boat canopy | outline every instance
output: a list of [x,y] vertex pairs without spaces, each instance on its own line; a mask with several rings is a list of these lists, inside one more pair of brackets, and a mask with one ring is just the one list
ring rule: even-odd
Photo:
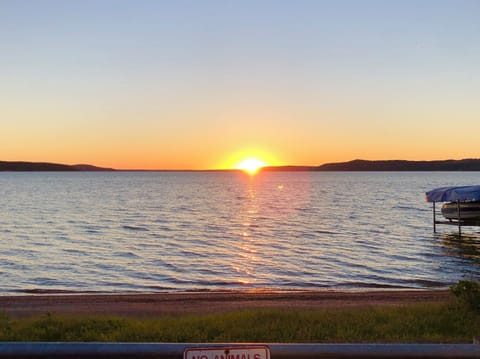
[[480,201],[480,184],[475,186],[461,186],[445,187],[434,189],[426,193],[426,200],[429,202],[444,202],[467,201]]

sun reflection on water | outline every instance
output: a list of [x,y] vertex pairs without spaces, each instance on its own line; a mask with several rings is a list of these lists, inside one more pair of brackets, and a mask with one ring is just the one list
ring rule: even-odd
[[[255,285],[262,282],[264,276],[274,275],[267,270],[276,266],[275,264],[283,251],[288,251],[291,246],[289,240],[285,240],[285,235],[275,236],[276,227],[275,223],[290,222],[294,224],[297,220],[296,216],[309,204],[309,195],[310,187],[308,174],[302,178],[300,183],[287,186],[276,177],[267,172],[260,172],[253,176],[240,176],[244,191],[244,196],[238,196],[239,203],[239,209],[232,221],[240,225],[235,232],[238,242],[234,244],[233,253],[236,259],[231,265],[235,272],[245,285]],[[273,218],[273,222],[266,219]]]

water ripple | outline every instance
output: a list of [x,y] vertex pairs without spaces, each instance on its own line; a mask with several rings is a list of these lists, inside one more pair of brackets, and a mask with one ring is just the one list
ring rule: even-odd
[[124,228],[122,229],[133,231],[149,231],[149,229],[144,227],[138,226],[125,225],[121,227]]
[[460,238],[449,228],[434,236],[431,226],[431,207],[423,201],[425,190],[444,185],[477,183],[473,173],[282,173],[261,173],[253,178],[235,173],[0,173],[0,293],[123,292],[261,288],[283,289],[348,288],[360,289],[379,288],[444,288],[463,278],[480,278],[480,235],[474,231]]

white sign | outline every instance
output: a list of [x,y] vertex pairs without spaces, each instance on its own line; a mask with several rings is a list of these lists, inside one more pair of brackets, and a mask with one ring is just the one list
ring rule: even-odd
[[241,347],[231,347],[189,348],[184,351],[183,359],[270,359],[270,352],[268,347],[264,346],[243,346]]

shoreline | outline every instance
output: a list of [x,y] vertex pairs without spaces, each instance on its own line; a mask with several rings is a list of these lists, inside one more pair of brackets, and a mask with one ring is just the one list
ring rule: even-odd
[[267,291],[225,291],[191,292],[143,293],[121,294],[33,294],[0,296],[0,312],[15,318],[43,315],[48,313],[64,315],[99,316],[114,316],[140,318],[148,318],[164,316],[210,314],[230,312],[248,309],[270,309],[305,310],[328,308],[357,308],[377,306],[402,306],[415,304],[446,303],[454,297],[448,289],[432,290],[379,290],[357,291],[314,290],[289,292]]

